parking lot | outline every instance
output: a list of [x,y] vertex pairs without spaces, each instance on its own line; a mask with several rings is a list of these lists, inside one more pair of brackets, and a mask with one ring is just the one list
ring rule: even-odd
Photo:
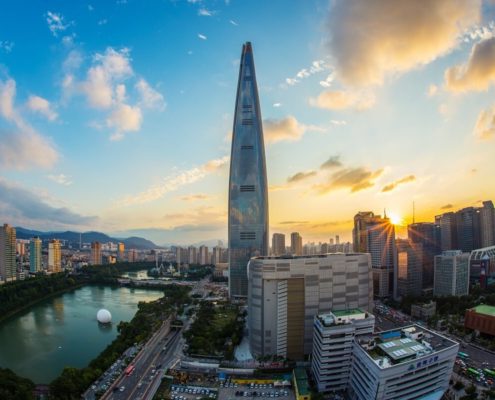
[[170,389],[170,396],[171,400],[198,400],[207,397],[212,399],[216,399],[218,393],[217,389],[210,388],[204,387],[193,386],[177,385],[173,384]]
[[285,400],[295,400],[295,395],[289,387],[278,387],[271,384],[239,384],[230,382],[220,383],[219,395],[218,400],[231,400],[251,398],[268,399],[274,399],[279,398]]

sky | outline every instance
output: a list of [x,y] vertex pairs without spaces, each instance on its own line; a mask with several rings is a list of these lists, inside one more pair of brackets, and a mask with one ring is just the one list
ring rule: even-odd
[[300,231],[304,242],[326,242],[335,235],[350,241],[353,216],[359,211],[386,212],[404,226],[411,222],[414,201],[416,221],[434,221],[434,216],[495,198],[495,2],[475,0],[396,1],[181,0],[52,1],[35,2],[24,0],[3,4],[0,16],[0,222],[40,230],[96,230],[118,236],[140,235],[158,243],[186,244],[215,239],[226,241],[228,169],[239,61],[243,42],[252,41],[263,120],[269,192],[270,233]]

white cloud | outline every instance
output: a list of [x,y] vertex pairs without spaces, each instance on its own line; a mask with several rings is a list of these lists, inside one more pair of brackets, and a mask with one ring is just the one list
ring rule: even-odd
[[106,25],[108,22],[108,20],[106,19],[102,19],[98,21],[97,24],[101,26],[102,25]]
[[198,38],[202,40],[207,40],[207,36],[206,36],[202,34],[198,34]]
[[481,111],[478,117],[473,133],[476,138],[483,140],[490,140],[495,138],[495,106]]
[[88,9],[89,11],[93,11],[94,9],[94,7],[90,4],[88,4]]
[[15,44],[14,42],[10,41],[0,41],[0,50],[2,50],[6,53],[10,53],[12,50]]
[[289,85],[292,86],[298,83],[303,79],[310,77],[310,76],[323,71],[329,68],[326,64],[324,60],[314,60],[309,68],[304,68],[297,72],[295,76],[291,78],[286,78],[285,82]]
[[375,103],[375,97],[373,93],[369,92],[358,92],[337,90],[335,91],[326,91],[321,93],[316,99],[310,97],[310,105],[315,107],[333,110],[354,109],[359,111],[371,108]]
[[145,80],[141,78],[136,84],[135,86],[141,98],[141,103],[144,107],[148,108],[161,110],[165,109],[166,105],[163,95],[151,87]]
[[238,26],[239,25],[236,21],[232,20],[228,21],[231,22],[229,23],[235,26]]
[[319,82],[319,84],[323,87],[327,88],[331,86],[333,81],[334,81],[335,77],[333,72],[329,74],[326,79]]
[[267,119],[263,121],[264,138],[267,143],[275,143],[281,141],[296,141],[301,139],[305,132],[309,130],[316,131],[322,131],[322,129],[316,126],[300,124],[294,116],[290,115],[282,119]]
[[438,86],[437,86],[434,84],[430,84],[430,86],[428,88],[427,94],[430,98],[431,97],[435,96],[438,92]]
[[429,63],[454,49],[458,44],[464,32],[479,23],[481,18],[481,0],[437,0],[428,2],[418,1],[377,0],[373,1],[336,1],[329,12],[327,24],[329,31],[329,50],[335,62],[337,75],[346,85],[381,85],[387,75],[402,73]]
[[216,11],[209,10],[205,8],[200,8],[198,11],[198,16],[206,16],[210,17],[216,14]]
[[116,132],[111,136],[111,140],[119,140],[123,138],[123,133],[126,132],[137,131],[140,129],[142,121],[142,113],[140,107],[135,107],[125,104],[119,104],[112,112],[106,120],[107,126],[111,128],[115,128]]
[[64,18],[61,14],[48,11],[46,15],[46,21],[48,25],[49,29],[56,38],[58,34],[59,33],[65,31],[68,27],[72,25],[72,22],[65,22]]
[[136,195],[127,196],[117,202],[117,206],[129,206],[138,204],[142,204],[157,200],[169,193],[177,190],[183,186],[189,185],[202,179],[208,175],[217,171],[228,164],[229,158],[228,156],[221,157],[223,158],[211,160],[198,167],[176,173],[176,174],[165,177],[160,184],[153,186],[147,190]]
[[334,125],[340,126],[345,125],[347,125],[347,122],[344,120],[331,120],[331,123]]
[[278,108],[282,106],[282,103],[276,102],[278,103],[273,103],[273,107]]
[[39,113],[47,118],[48,120],[53,121],[57,119],[58,115],[53,109],[49,101],[39,96],[31,95],[28,99],[27,106],[31,111]]
[[71,178],[63,174],[53,175],[51,174],[47,176],[48,178],[49,179],[61,185],[68,186],[72,184],[73,182],[69,179]]

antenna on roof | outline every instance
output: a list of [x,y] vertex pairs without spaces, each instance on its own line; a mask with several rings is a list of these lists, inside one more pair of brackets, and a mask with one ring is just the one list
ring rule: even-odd
[[415,203],[413,200],[413,225],[415,222]]
[[387,217],[386,212],[386,208],[384,208],[384,219],[388,218]]

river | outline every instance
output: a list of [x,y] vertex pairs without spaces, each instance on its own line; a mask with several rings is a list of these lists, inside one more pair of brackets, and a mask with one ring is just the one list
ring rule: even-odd
[[[64,366],[84,367],[104,349],[117,335],[117,326],[120,321],[130,321],[136,312],[138,301],[151,301],[163,296],[163,292],[156,290],[132,289],[123,287],[115,288],[99,286],[86,286],[57,296],[36,304],[29,309],[17,314],[0,324],[0,367],[9,368],[19,375],[30,379],[37,383],[49,383],[60,374]],[[107,308],[112,313],[112,325],[106,327],[99,324],[96,319],[97,311],[101,308]]]

